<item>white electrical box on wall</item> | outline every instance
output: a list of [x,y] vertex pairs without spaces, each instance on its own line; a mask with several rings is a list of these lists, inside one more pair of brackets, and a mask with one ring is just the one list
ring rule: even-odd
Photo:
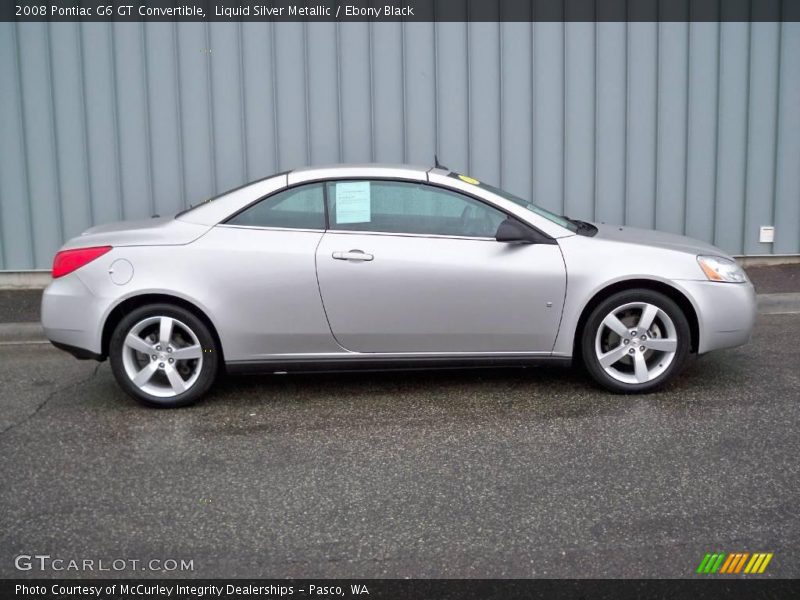
[[774,243],[774,233],[775,229],[774,226],[761,226],[759,234],[759,243]]

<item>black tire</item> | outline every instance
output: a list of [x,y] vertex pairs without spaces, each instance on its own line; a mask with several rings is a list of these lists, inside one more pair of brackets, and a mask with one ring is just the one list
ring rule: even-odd
[[[604,388],[615,393],[629,394],[651,392],[661,388],[676,377],[685,365],[691,349],[691,332],[687,317],[676,303],[664,294],[649,289],[631,289],[614,294],[601,302],[590,314],[581,333],[581,355],[584,366],[593,379]],[[672,361],[665,369],[652,379],[643,383],[634,383],[621,381],[609,374],[601,364],[596,351],[596,342],[598,331],[606,317],[617,308],[633,303],[646,303],[654,306],[666,313],[674,326],[677,343]],[[658,358],[665,355],[650,350],[648,359],[653,367],[658,366]],[[627,346],[629,352],[633,349],[634,353],[638,351],[639,342],[631,339],[635,344]],[[620,361],[628,360],[632,365],[628,366],[623,364],[620,368],[632,369],[633,358],[623,357]],[[658,320],[654,321],[658,327]],[[626,340],[620,339],[620,343]]]
[[[139,307],[123,317],[114,330],[109,344],[109,359],[112,371],[119,385],[126,393],[145,406],[159,408],[176,408],[196,404],[210,388],[216,379],[220,363],[220,354],[214,336],[204,322],[186,309],[170,304],[162,303]],[[199,367],[199,373],[193,383],[186,391],[170,397],[162,397],[148,393],[136,385],[126,371],[124,354],[126,337],[136,325],[149,318],[155,317],[170,317],[191,330],[197,338],[202,349],[202,362]],[[188,364],[197,366],[196,362],[188,361]]]

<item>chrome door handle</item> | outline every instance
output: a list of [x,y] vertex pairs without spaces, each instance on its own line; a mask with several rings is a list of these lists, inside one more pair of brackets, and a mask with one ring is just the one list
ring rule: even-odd
[[371,254],[366,253],[360,250],[351,250],[349,251],[335,251],[332,253],[332,257],[337,260],[367,261],[372,261],[375,257]]

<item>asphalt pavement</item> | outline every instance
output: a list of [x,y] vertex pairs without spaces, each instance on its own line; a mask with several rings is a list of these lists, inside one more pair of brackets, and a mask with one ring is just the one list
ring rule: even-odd
[[[0,577],[83,576],[308,577],[691,577],[706,552],[774,552],[764,577],[800,577],[800,373],[800,314],[761,314],[750,344],[698,358],[666,391],[644,396],[613,396],[599,390],[577,371],[564,368],[229,378],[219,384],[202,405],[173,411],[142,409],[116,386],[107,363],[79,362],[45,344],[0,343]],[[43,554],[65,559],[192,559],[193,572],[19,572],[13,558],[21,554]]]

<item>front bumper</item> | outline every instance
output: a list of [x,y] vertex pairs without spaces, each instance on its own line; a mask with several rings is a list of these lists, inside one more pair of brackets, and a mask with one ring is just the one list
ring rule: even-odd
[[755,290],[751,283],[726,283],[706,281],[690,281],[685,280],[676,282],[691,300],[697,313],[699,329],[698,355],[714,350],[739,346],[745,344],[750,338],[755,321],[757,306]]

